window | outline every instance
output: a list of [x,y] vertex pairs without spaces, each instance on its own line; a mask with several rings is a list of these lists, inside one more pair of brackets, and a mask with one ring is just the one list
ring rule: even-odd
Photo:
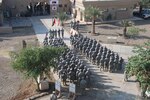
[[56,1],[52,1],[52,4],[56,4]]
[[65,4],[64,7],[67,7],[67,4]]
[[62,4],[59,4],[59,7],[62,7]]

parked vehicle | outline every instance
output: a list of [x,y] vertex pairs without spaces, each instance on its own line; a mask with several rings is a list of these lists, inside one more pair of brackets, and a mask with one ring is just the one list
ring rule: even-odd
[[150,18],[150,9],[145,9],[143,10],[141,16],[142,14],[142,18],[146,19]]
[[141,13],[138,12],[140,11],[135,10],[137,11],[133,11],[133,16],[139,17],[145,19],[146,19],[150,18],[150,9],[143,9]]

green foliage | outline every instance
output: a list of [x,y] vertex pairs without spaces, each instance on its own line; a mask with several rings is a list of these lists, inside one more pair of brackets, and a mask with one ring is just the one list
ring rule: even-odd
[[135,24],[131,21],[127,20],[123,20],[119,23],[124,27],[130,27],[134,25]]
[[144,7],[149,7],[150,5],[150,0],[140,0],[140,5],[142,5]]
[[87,7],[85,10],[84,15],[85,13],[85,18],[90,19],[97,18],[102,16],[102,11],[99,9],[95,7],[89,6],[91,7]]
[[143,85],[150,85],[150,41],[141,46],[136,46],[133,51],[135,54],[136,52],[136,55],[129,58],[128,63],[129,64],[127,64],[125,69],[128,75],[128,76],[132,76],[135,75],[138,80],[141,84],[141,85],[145,86]]
[[46,74],[49,73],[49,72],[52,67],[56,67],[54,66],[55,64],[55,59],[57,59],[61,53],[62,52],[66,49],[64,48],[48,47],[41,48],[37,47],[31,47],[33,48],[28,48],[24,49],[21,51],[17,53],[11,53],[12,62],[12,66],[15,70],[20,72],[24,74],[25,76],[34,78],[35,79],[40,75]]
[[67,21],[68,17],[66,13],[65,12],[61,12],[57,14],[57,16],[60,20],[62,24],[66,19]]
[[101,18],[102,16],[102,11],[99,9],[95,7],[90,6],[90,7],[85,8],[85,13],[84,11],[85,19],[88,20],[92,20],[92,31],[91,31],[94,35],[95,33],[95,22],[96,18]]
[[128,30],[127,35],[130,37],[134,37],[138,35],[139,35],[140,32],[146,32],[146,29],[140,29],[136,27],[129,27]]

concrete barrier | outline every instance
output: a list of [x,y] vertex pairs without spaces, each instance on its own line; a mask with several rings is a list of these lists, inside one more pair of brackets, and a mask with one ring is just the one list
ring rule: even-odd
[[0,33],[13,33],[13,31],[12,27],[8,26],[3,26],[1,27],[0,28]]

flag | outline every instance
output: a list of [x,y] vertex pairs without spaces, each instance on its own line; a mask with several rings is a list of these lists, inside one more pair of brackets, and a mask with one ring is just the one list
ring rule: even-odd
[[52,25],[53,27],[55,25],[56,21],[54,18]]

